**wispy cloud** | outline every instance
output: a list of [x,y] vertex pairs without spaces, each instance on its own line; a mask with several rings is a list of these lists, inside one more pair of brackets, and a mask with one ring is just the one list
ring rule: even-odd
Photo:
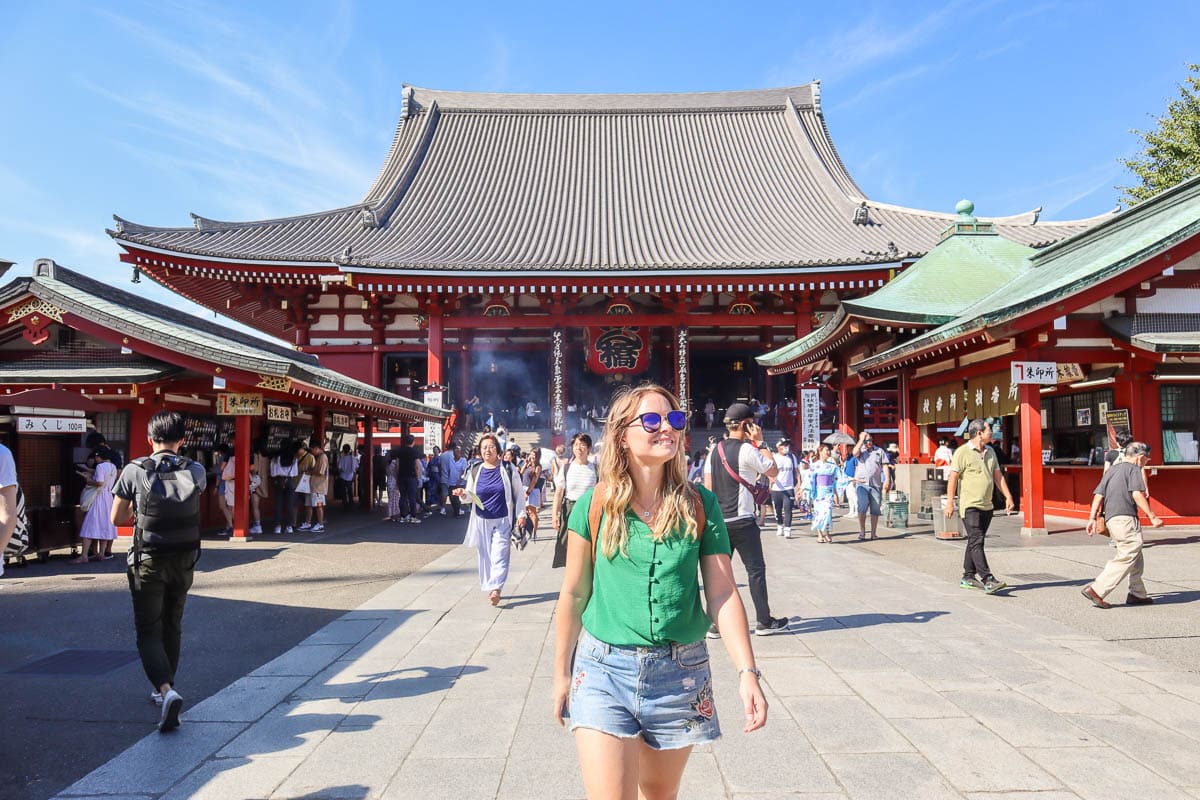
[[1113,185],[1120,180],[1123,170],[1115,160],[1101,162],[1071,174],[994,195],[989,202],[998,208],[1009,208],[1022,203],[1029,208],[1013,209],[1017,212],[1040,206],[1043,210],[1041,217],[1045,219],[1055,219],[1070,215],[1071,209],[1082,201],[1103,192],[1112,198],[1110,208],[1116,206],[1117,200]]
[[503,91],[510,87],[510,79],[512,59],[512,49],[506,39],[498,34],[493,34],[488,60],[482,76],[481,85],[484,91],[490,91],[494,92]]
[[818,78],[831,82],[842,81],[865,69],[900,56],[910,57],[921,50],[942,31],[957,12],[968,4],[963,0],[953,0],[910,23],[896,24],[873,14],[865,18],[849,29],[832,35],[808,40],[795,51],[787,63],[769,70],[768,81],[774,85],[807,81]]

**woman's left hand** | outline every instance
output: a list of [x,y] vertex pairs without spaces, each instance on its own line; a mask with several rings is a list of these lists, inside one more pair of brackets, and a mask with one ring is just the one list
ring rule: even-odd
[[767,720],[767,711],[768,705],[762,690],[758,677],[751,673],[742,673],[739,692],[743,702],[746,720],[746,724],[743,731],[749,733],[764,727]]
[[554,682],[553,704],[554,703],[553,713],[556,720],[560,726],[564,725],[564,715],[569,712],[570,676],[556,676]]

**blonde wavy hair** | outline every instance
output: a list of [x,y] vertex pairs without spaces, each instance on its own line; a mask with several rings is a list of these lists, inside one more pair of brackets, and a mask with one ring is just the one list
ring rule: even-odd
[[[643,384],[636,387],[621,389],[613,397],[606,422],[598,476],[599,482],[605,484],[607,493],[604,504],[598,550],[611,560],[618,551],[627,557],[629,533],[625,514],[632,501],[634,487],[630,472],[627,452],[623,446],[625,433],[636,420],[642,398],[649,394],[658,394],[666,398],[672,410],[681,410],[680,402],[671,392],[656,384]],[[696,491],[687,479],[688,454],[684,442],[683,430],[680,435],[674,457],[664,465],[663,502],[652,530],[653,537],[660,542],[678,530],[695,541],[701,535],[693,511],[693,498]]]

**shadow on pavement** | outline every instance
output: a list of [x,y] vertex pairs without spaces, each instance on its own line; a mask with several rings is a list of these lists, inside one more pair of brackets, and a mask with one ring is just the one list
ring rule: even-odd
[[1180,604],[1194,602],[1200,599],[1200,591],[1194,590],[1185,590],[1152,595],[1156,605],[1159,604]]
[[794,634],[841,629],[849,629],[869,627],[879,625],[925,623],[951,612],[935,610],[905,614],[865,613],[841,616],[806,618],[792,622],[787,631]]
[[538,594],[522,595],[513,595],[502,599],[501,608],[509,609],[523,606],[556,601],[559,596],[557,592],[547,592]]

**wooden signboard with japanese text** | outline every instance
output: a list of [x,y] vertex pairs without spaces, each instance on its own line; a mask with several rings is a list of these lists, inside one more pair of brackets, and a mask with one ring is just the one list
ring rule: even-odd
[[223,416],[261,416],[264,410],[262,393],[218,393],[217,398],[217,414]]

